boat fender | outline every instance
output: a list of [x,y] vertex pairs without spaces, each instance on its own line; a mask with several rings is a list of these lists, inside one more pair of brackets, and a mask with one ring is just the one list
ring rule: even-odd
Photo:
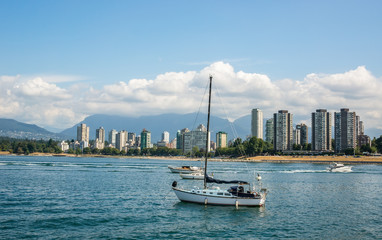
[[204,202],[206,206],[208,203],[208,199],[206,197]]
[[177,181],[173,181],[172,186],[173,187],[175,188],[177,185]]

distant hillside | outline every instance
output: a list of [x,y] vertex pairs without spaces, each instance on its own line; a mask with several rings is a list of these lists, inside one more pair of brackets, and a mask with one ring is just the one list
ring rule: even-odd
[[[124,130],[138,134],[145,128],[151,132],[153,142],[157,142],[161,139],[161,135],[164,131],[168,131],[170,134],[170,139],[175,138],[177,131],[186,128],[191,130],[196,128],[200,124],[204,124],[206,127],[206,114],[200,114],[193,113],[189,114],[165,114],[154,116],[145,116],[136,118],[119,116],[101,115],[93,115],[88,117],[83,121],[72,127],[60,133],[66,135],[74,139],[76,138],[77,130],[77,126],[82,123],[84,123],[90,127],[90,139],[95,139],[95,133],[96,129],[102,126],[105,130],[107,135],[113,129],[119,131]],[[228,133],[228,138],[231,139],[235,137],[231,126],[232,124],[228,120],[217,117],[211,116],[211,124],[212,140],[215,141],[215,134],[219,131],[223,131]],[[247,131],[248,127],[244,127],[234,124],[237,134],[240,138],[245,138],[250,132]]]
[[63,139],[66,137],[59,134],[53,133],[46,130],[33,124],[30,124],[22,123],[12,119],[8,119],[0,118],[0,136],[4,136],[13,138],[30,139],[42,139],[46,140],[51,139],[58,140]]

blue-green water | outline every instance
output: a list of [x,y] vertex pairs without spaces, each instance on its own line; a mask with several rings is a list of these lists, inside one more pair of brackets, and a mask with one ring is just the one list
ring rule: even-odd
[[179,202],[171,188],[172,181],[176,180],[181,184],[192,186],[201,186],[203,182],[181,180],[177,174],[170,173],[167,165],[200,164],[195,162],[137,159],[32,157],[17,156],[0,156],[0,239],[20,239],[27,238],[50,239],[170,239],[175,238],[198,239],[202,238],[219,239],[260,239],[267,238],[322,239],[382,239],[382,165],[354,165],[352,173],[330,173],[325,171],[327,165],[317,164],[288,164],[209,162],[209,168],[216,178],[253,178],[254,171],[259,172],[263,179],[263,186],[269,189],[266,206],[259,208],[206,206]]

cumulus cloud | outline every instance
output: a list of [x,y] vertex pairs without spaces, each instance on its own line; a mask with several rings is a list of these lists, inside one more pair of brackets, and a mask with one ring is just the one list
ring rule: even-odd
[[34,78],[25,77],[18,75],[16,76],[1,76],[0,79],[0,117],[7,118],[13,118],[23,122],[37,124],[46,127],[52,127],[65,128],[85,115],[75,112],[72,108],[72,101],[73,97],[68,91],[57,86],[55,84],[49,83],[38,77]]
[[18,83],[14,85],[13,90],[16,94],[18,94],[22,96],[26,96],[30,97],[34,99],[44,99],[46,98],[51,100],[58,99],[68,99],[72,96],[69,95],[66,90],[58,87],[54,84],[48,83],[43,80],[44,79],[39,78],[35,78],[30,80]]
[[299,80],[291,79],[271,80],[267,75],[240,71],[235,70],[231,64],[223,62],[215,62],[198,71],[180,72],[169,72],[161,74],[153,79],[129,79],[104,86],[100,89],[95,89],[91,85],[76,82],[66,88],[59,87],[51,80],[45,80],[44,77],[27,78],[20,76],[0,76],[0,117],[8,116],[18,120],[58,128],[67,128],[79,122],[86,116],[99,113],[106,114],[137,116],[167,113],[186,113],[198,111],[202,97],[207,101],[206,90],[210,74],[214,77],[213,86],[214,90],[212,114],[233,119],[250,114],[252,108],[261,108],[264,112],[264,117],[271,117],[274,112],[283,109],[289,110],[299,120],[310,124],[310,114],[319,108],[325,108],[332,112],[337,111],[344,107],[356,112],[364,122],[366,127],[382,127],[380,122],[382,107],[378,105],[382,100],[379,90],[382,86],[382,80],[372,75],[364,65],[343,73],[331,74],[313,73],[307,74],[305,78]]

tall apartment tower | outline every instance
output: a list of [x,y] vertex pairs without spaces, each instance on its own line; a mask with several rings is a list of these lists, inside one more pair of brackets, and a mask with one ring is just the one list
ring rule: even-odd
[[143,131],[141,133],[141,149],[150,148],[151,146],[151,132],[150,132],[145,129],[143,129]]
[[177,137],[176,137],[177,139],[176,148],[179,149],[183,150],[184,148],[184,139],[185,133],[189,132],[189,129],[187,128],[183,128],[185,129],[179,130],[177,132]]
[[95,145],[96,145],[95,147],[99,149],[103,149],[105,144],[105,129],[102,127],[98,128],[100,129],[96,129],[96,140]]
[[356,136],[357,138],[356,129],[356,113],[354,112],[350,112],[348,108],[343,108],[340,112],[336,112],[335,115],[335,151],[338,152],[342,152],[347,149],[353,148],[353,150],[356,146]]
[[293,114],[287,112],[289,111],[285,110],[279,110],[278,113],[274,113],[274,150],[278,151],[291,150],[292,150],[293,144],[292,145],[293,139]]
[[365,131],[364,133],[364,126],[363,121],[359,121],[359,135],[364,135]]
[[82,142],[82,141],[86,141],[88,144],[89,140],[89,127],[86,126],[86,124],[82,123],[83,124],[79,124],[81,125],[77,127],[77,141]]
[[128,136],[128,132],[124,130],[119,132],[116,135],[116,143],[115,145],[117,149],[121,151],[126,145]]
[[311,116],[312,116],[312,150],[317,151],[331,151],[332,149],[331,138],[332,140],[332,114],[325,109],[317,109],[315,113],[314,111]]
[[308,132],[308,126],[302,123],[299,125],[300,129],[300,144],[302,145],[307,144],[309,143]]
[[167,143],[171,142],[169,140],[170,136],[169,138],[169,132],[165,131],[162,133],[162,141]]
[[265,138],[266,136],[266,141],[273,144],[274,136],[274,120],[273,118],[266,120],[266,131]]
[[98,128],[100,129],[96,129],[96,138],[101,142],[105,142],[105,129],[102,127]]
[[217,133],[216,134],[216,147],[219,148],[224,148],[228,146],[228,142],[227,133],[220,131]]
[[109,144],[110,144],[115,147],[116,145],[116,136],[118,132],[114,129],[112,129],[109,133]]
[[293,144],[297,144],[301,145],[301,125],[296,125],[296,127],[293,131]]
[[260,109],[256,108],[257,109],[252,109],[251,129],[251,131],[252,137],[256,137],[262,139],[263,139],[263,113]]

